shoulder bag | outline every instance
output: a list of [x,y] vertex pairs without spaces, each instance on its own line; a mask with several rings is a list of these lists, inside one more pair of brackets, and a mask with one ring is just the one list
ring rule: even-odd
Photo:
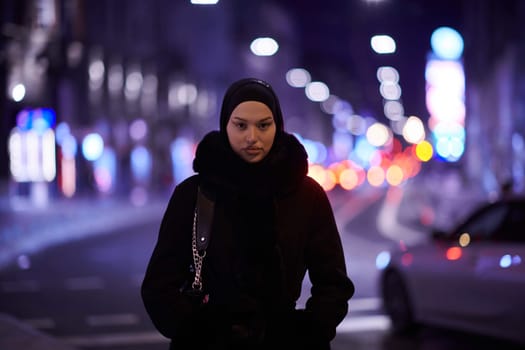
[[210,237],[212,220],[213,220],[214,202],[204,195],[199,185],[197,193],[197,198],[193,221],[192,244],[193,267],[194,273],[194,278],[190,289],[186,290],[186,294],[190,296],[197,304],[207,304],[208,296],[203,290],[202,276],[201,276],[204,259],[206,255],[206,251]]

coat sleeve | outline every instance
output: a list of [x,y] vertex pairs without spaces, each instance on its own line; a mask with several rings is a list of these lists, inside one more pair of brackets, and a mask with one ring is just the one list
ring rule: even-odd
[[310,297],[307,301],[304,313],[305,322],[311,326],[315,333],[317,329],[323,339],[332,340],[336,334],[336,327],[345,317],[348,311],[348,302],[355,292],[354,284],[347,274],[345,259],[341,240],[331,205],[324,190],[316,182],[313,186],[315,193],[311,214],[311,229],[308,241],[306,245],[306,253],[305,258],[309,276],[312,285]]
[[189,299],[181,293],[181,287],[186,283],[191,283],[191,275],[189,268],[192,260],[191,245],[192,220],[196,197],[196,186],[191,185],[191,180],[180,184],[174,189],[162,219],[156,243],[149,261],[141,287],[141,296],[146,310],[156,328],[167,338],[174,338],[183,325],[188,324],[189,319],[192,315],[192,305]]

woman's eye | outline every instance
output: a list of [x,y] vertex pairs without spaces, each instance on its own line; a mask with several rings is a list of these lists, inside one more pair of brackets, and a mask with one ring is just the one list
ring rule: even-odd
[[236,124],[237,128],[241,129],[245,129],[246,128],[246,124],[244,123],[238,123]]
[[268,128],[271,124],[272,123],[262,123],[260,124],[259,125],[259,129],[264,130]]

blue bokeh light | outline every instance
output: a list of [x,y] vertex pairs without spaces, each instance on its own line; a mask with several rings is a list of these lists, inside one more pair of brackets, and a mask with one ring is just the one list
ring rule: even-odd
[[464,45],[463,39],[459,32],[452,28],[448,27],[439,27],[432,33],[431,38],[431,46],[433,51],[435,55],[441,59],[450,60],[456,60],[460,59],[463,53]]

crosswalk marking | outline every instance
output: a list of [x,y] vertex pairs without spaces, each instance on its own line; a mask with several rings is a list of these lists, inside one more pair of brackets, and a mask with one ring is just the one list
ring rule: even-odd
[[1,288],[2,292],[9,293],[33,292],[40,292],[40,285],[38,281],[34,280],[21,280],[19,281],[6,281],[1,283]]
[[139,323],[140,319],[137,315],[130,313],[125,313],[123,314],[117,314],[95,315],[90,315],[86,317],[86,323],[90,326],[96,327],[99,326],[112,326],[133,325]]
[[26,319],[20,320],[23,322],[30,325],[32,327],[38,329],[45,329],[47,330],[52,329],[56,327],[55,321],[51,318],[34,318],[32,319]]
[[378,310],[381,306],[381,299],[379,298],[359,298],[355,299],[350,299],[349,304],[349,309],[350,315],[352,312],[359,311],[371,311]]
[[104,289],[104,281],[100,277],[94,276],[89,277],[78,277],[66,279],[65,282],[66,289],[73,290],[83,290]]
[[122,345],[168,343],[170,341],[159,333],[154,331],[148,331],[144,332],[123,333],[103,334],[99,334],[79,336],[73,336],[60,338],[69,344],[80,347],[86,346],[93,347],[102,347]]
[[389,318],[385,315],[371,315],[367,316],[363,316],[355,317],[350,316],[344,319],[342,323],[337,327],[337,333],[349,333],[367,331],[386,331],[391,327],[391,323]]

